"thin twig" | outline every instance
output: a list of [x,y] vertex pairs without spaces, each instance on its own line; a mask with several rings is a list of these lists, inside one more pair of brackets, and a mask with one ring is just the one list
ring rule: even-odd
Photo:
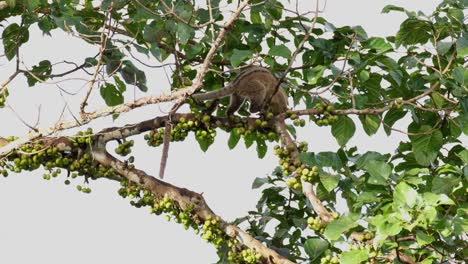
[[[100,70],[102,64],[103,54],[106,48],[107,44],[107,37],[108,35],[103,31],[102,31],[100,36],[101,40],[101,44],[96,69],[89,83],[88,89],[84,98],[80,105],[80,114],[83,118],[87,115],[85,111],[85,108],[90,95],[96,81],[97,76]],[[104,25],[108,24],[108,20],[104,20]],[[110,10],[109,10],[107,15],[106,16],[111,14]],[[110,22],[110,16],[108,19],[109,19]]]

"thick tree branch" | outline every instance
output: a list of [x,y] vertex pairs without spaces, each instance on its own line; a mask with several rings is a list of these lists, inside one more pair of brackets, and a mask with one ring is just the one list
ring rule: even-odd
[[[325,207],[320,200],[316,195],[313,189],[313,185],[309,182],[303,181],[302,184],[304,194],[311,204],[313,209],[324,223],[328,223],[333,220],[333,216]],[[294,158],[299,154],[297,146],[287,130],[286,125],[284,121],[284,117],[278,115],[274,120],[274,126],[275,130],[280,136],[283,144],[287,149],[291,151],[291,157]]]
[[[105,147],[106,139],[105,133],[98,133],[102,135],[96,139],[96,143],[91,152],[94,160],[107,167],[110,167],[117,171],[118,174],[132,182],[140,185],[151,192],[157,197],[168,197],[177,202],[181,209],[186,209],[191,208],[193,213],[201,219],[204,220],[209,218],[213,219],[219,217],[210,209],[202,195],[187,189],[178,187],[162,181],[145,173],[145,172],[128,166],[123,162],[115,158],[107,152]],[[229,237],[235,237],[245,246],[259,253],[271,263],[286,264],[290,264],[294,263],[264,245],[253,237],[237,227],[222,220],[220,220],[221,228]]]

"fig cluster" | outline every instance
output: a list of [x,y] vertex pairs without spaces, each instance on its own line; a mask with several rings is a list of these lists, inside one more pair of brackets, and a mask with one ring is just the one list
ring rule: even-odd
[[[279,163],[285,176],[293,176],[286,181],[287,186],[292,189],[298,191],[302,189],[302,182],[308,182],[313,183],[317,181],[319,173],[319,166],[310,166],[302,163],[300,159],[296,157],[291,157],[291,154],[294,150],[290,148],[277,146],[274,147],[274,151],[275,155],[279,157]],[[308,148],[307,142],[300,142],[298,145],[298,152],[306,152]]]
[[228,261],[235,263],[243,263],[254,264],[259,262],[261,258],[261,254],[251,249],[247,248],[248,249],[244,249],[239,252],[231,251],[228,252]]
[[118,154],[122,156],[125,156],[131,153],[131,149],[134,145],[134,140],[130,140],[128,141],[124,141],[119,144],[115,150],[116,154]]
[[331,256],[332,255],[328,255],[323,257],[320,259],[320,264],[336,264],[340,263],[340,260],[338,256],[337,255]]
[[321,219],[317,217],[315,218],[313,217],[309,217],[307,220],[307,224],[309,228],[319,232],[319,233],[323,233],[324,230],[327,224],[320,220]]
[[[67,177],[64,183],[68,186],[73,178],[84,175],[86,183],[89,178],[95,179],[102,177],[108,177],[115,176],[116,173],[114,169],[96,164],[90,154],[86,152],[88,146],[92,139],[92,129],[86,131],[82,131],[73,136],[67,138],[63,142],[62,139],[43,141],[45,140],[38,140],[22,146],[18,150],[13,152],[0,162],[0,173],[6,178],[9,171],[17,173],[36,170],[42,166],[47,172],[42,175],[44,180],[50,180],[57,177],[66,171]],[[86,193],[90,193],[91,189],[89,187],[77,185],[77,190]],[[61,143],[71,145],[73,148],[64,148],[64,151],[58,147]],[[10,136],[9,141],[13,141],[16,139]]]
[[74,147],[84,147],[88,146],[92,143],[93,137],[93,132],[92,128],[89,128],[85,131],[80,131],[74,136],[69,138],[69,139],[73,144]]
[[292,120],[293,120],[293,125],[297,127],[304,127],[306,123],[305,119],[300,119],[298,115],[292,112],[292,110],[288,110],[286,113],[286,116]]
[[325,126],[330,125],[337,121],[338,120],[338,116],[333,114],[335,110],[333,105],[329,104],[326,102],[320,102],[322,103],[317,103],[314,108],[317,110],[317,113],[312,116],[311,119],[319,126]]
[[[233,128],[234,132],[239,135],[244,139],[248,138],[264,140],[271,142],[278,141],[280,136],[270,128],[269,125],[268,119],[261,118],[257,119],[253,122],[242,122],[241,118],[235,117],[231,117],[231,119],[234,123]],[[267,113],[267,118],[270,117]],[[229,130],[228,126],[225,127]]]
[[[210,116],[206,115],[200,116],[199,114],[195,120],[187,120],[183,117],[179,118],[171,128],[170,137],[170,141],[184,141],[190,132],[194,132],[197,139],[213,139],[216,135],[216,131],[205,124],[210,121]],[[144,138],[149,146],[157,147],[164,143],[164,138],[165,128],[160,128],[151,131],[150,133],[145,135]]]

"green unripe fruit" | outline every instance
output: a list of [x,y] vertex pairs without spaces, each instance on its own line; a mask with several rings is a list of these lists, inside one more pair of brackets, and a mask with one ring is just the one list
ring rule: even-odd
[[268,138],[274,140],[276,137],[276,133],[272,132],[269,132],[267,136]]
[[298,190],[302,188],[302,185],[299,183],[297,183],[293,185],[293,189]]
[[210,121],[210,116],[208,115],[204,115],[202,119],[202,122],[207,123]]
[[335,257],[331,258],[330,263],[334,264],[338,264],[339,262],[339,258],[337,256],[333,256]]

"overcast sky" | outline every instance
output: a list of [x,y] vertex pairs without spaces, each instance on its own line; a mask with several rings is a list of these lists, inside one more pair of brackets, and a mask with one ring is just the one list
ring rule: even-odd
[[[81,184],[81,180],[75,181],[69,186],[63,185],[64,175],[48,182],[42,179],[40,170],[30,173],[23,173],[0,179],[0,263],[16,264],[33,263],[59,264],[106,263],[120,264],[129,263],[213,263],[218,259],[214,248],[191,231],[185,231],[181,225],[165,221],[163,217],[150,216],[147,209],[137,209],[129,205],[129,201],[117,195],[118,183],[103,180],[91,182],[92,194],[86,195],[75,190],[76,184]],[[232,220],[253,209],[259,197],[259,191],[250,189],[253,178],[269,174],[277,164],[276,158],[270,150],[264,159],[258,160],[254,148],[246,150],[241,143],[234,151],[228,151],[226,135],[219,131],[214,145],[205,153],[201,152],[191,135],[186,141],[172,144],[166,174],[167,182],[203,193],[211,208],[226,220]],[[362,25],[370,36],[384,36],[395,33],[405,17],[400,13],[379,14],[385,5],[392,4],[429,13],[439,1],[427,0],[407,0],[395,1],[361,0],[347,1],[329,0],[323,15],[329,21],[337,26],[350,25]],[[41,127],[45,127],[57,121],[64,103],[56,87],[49,85],[39,85],[35,87],[26,87],[25,78],[19,78],[10,84],[11,95],[9,99],[17,114],[27,122],[33,124],[37,118],[38,108],[41,104]],[[22,48],[22,57],[30,66],[46,58],[55,61],[67,60],[80,62],[84,56],[94,55],[97,49],[57,30],[53,34],[54,38],[44,37],[39,31],[31,32],[30,42]],[[359,146],[360,151],[373,150],[381,152],[392,152],[401,138],[395,137],[387,138],[382,131],[370,138],[363,135],[363,131],[359,126],[350,144]],[[337,145],[327,128],[318,128],[313,126],[306,129],[298,129],[299,140],[306,140],[313,151],[336,151]],[[135,122],[151,117],[158,112],[167,110],[167,105],[146,107],[124,115],[114,124],[109,117],[92,124],[95,131],[101,128]],[[147,148],[142,140],[136,140],[136,166],[153,175],[157,175],[161,149]],[[29,131],[10,110],[2,109],[0,113],[0,136],[23,135]],[[150,88],[168,89],[160,85],[167,83],[162,70],[152,70],[147,72]],[[5,80],[14,70],[2,60],[0,64],[0,83]],[[80,81],[64,83],[62,88],[80,93]],[[302,8],[310,10],[314,4],[308,0],[300,0]],[[70,105],[76,108],[79,100],[72,101],[73,97],[66,97]]]

